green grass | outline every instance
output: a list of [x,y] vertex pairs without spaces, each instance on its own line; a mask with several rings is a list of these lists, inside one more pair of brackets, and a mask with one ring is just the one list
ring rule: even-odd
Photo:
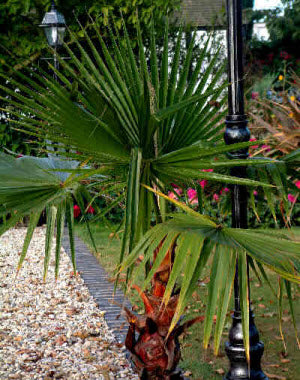
[[[287,345],[287,356],[283,355],[283,345],[279,333],[277,302],[269,287],[265,283],[261,286],[253,273],[250,274],[252,302],[255,314],[255,321],[260,333],[260,337],[266,346],[262,364],[264,371],[272,375],[276,375],[275,379],[281,379],[294,380],[300,378],[300,358],[287,300],[284,296],[283,305],[283,330]],[[202,323],[193,326],[185,336],[181,339],[183,360],[180,364],[181,368],[192,373],[191,378],[196,380],[219,380],[223,377],[216,372],[228,371],[228,360],[224,352],[224,344],[227,338],[231,322],[230,316],[228,316],[222,342],[219,356],[215,357],[211,346],[205,353],[202,347],[203,327]],[[120,233],[114,234],[117,227],[99,223],[91,226],[97,249],[96,257],[104,268],[113,275],[113,270],[118,262],[120,249],[121,237]],[[209,280],[209,272],[207,272],[199,283],[198,289],[194,292],[192,301],[186,311],[186,318],[198,315],[204,315],[207,292],[207,284]],[[76,225],[76,234],[81,238],[93,249],[85,225]],[[300,321],[300,292],[299,287],[294,286],[294,303],[296,319]],[[278,281],[276,275],[269,273],[271,282],[276,290],[278,286]],[[141,302],[137,302],[137,296],[132,294],[132,302],[141,306]],[[296,230],[297,236],[300,230]],[[298,331],[300,327],[298,322]]]

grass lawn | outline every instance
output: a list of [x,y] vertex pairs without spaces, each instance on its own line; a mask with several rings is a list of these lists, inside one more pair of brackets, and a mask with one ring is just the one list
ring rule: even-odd
[[[260,337],[265,345],[265,351],[262,363],[263,369],[270,379],[287,380],[293,380],[300,379],[300,352],[297,346],[287,300],[284,296],[283,329],[287,345],[287,354],[283,354],[283,345],[278,326],[278,317],[277,302],[269,287],[265,285],[261,286],[254,275],[250,274],[252,302],[256,317],[255,321],[260,333]],[[185,336],[181,339],[183,359],[179,366],[187,371],[192,379],[203,380],[220,380],[228,368],[228,360],[224,351],[224,346],[231,323],[231,318],[228,316],[221,346],[220,355],[215,357],[211,348],[205,353],[202,347],[203,324],[194,325]],[[113,236],[115,228],[100,223],[91,227],[97,248],[96,256],[103,267],[112,274],[119,257],[121,239],[119,235]],[[185,313],[188,318],[197,315],[204,315],[207,292],[207,284],[210,280],[208,271],[199,282],[198,290],[193,294],[193,300]],[[300,291],[299,287],[294,286],[294,303],[296,318],[298,322],[298,330],[300,330]],[[85,225],[76,225],[76,234],[93,249]],[[271,273],[270,278],[273,285],[277,290],[277,277]],[[137,301],[136,295],[132,295],[133,301]],[[299,236],[300,230],[296,230],[296,234]]]

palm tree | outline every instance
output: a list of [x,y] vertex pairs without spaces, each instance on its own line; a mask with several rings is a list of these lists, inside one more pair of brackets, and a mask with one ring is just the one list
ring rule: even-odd
[[[60,83],[55,82],[46,72],[31,70],[27,73],[15,72],[13,78],[2,74],[9,84],[0,88],[6,95],[0,98],[9,104],[9,111],[16,119],[15,123],[24,132],[52,142],[52,146],[65,147],[60,160],[75,159],[80,163],[76,168],[45,168],[41,163],[26,159],[22,161],[0,154],[0,199],[1,203],[0,216],[10,215],[1,232],[12,226],[24,215],[31,215],[30,222],[22,256],[24,257],[40,212],[46,206],[48,210],[47,249],[53,235],[57,216],[57,268],[59,263],[59,253],[65,205],[71,238],[73,234],[72,209],[72,197],[76,198],[82,210],[91,199],[84,181],[111,183],[117,178],[125,187],[126,205],[123,237],[119,270],[127,270],[127,282],[135,283],[135,264],[138,253],[144,250],[144,259],[139,271],[147,270],[143,289],[138,290],[145,303],[146,313],[143,318],[137,318],[128,310],[130,327],[126,342],[144,378],[156,377],[168,379],[181,357],[176,337],[193,321],[178,326],[179,319],[186,305],[201,271],[212,255],[210,292],[205,327],[205,348],[211,333],[212,319],[218,298],[221,302],[218,312],[215,342],[217,351],[231,292],[235,259],[239,260],[243,322],[246,347],[249,355],[249,319],[246,262],[246,252],[261,269],[263,265],[271,268],[286,280],[300,282],[294,268],[299,269],[299,253],[298,244],[284,239],[272,238],[266,233],[229,229],[173,200],[188,215],[180,214],[169,217],[166,193],[171,182],[190,183],[201,178],[226,183],[263,187],[271,203],[272,173],[277,172],[275,183],[281,186],[286,166],[294,160],[277,164],[270,160],[229,160],[225,154],[257,143],[241,143],[227,146],[223,143],[221,131],[223,127],[220,122],[225,114],[225,84],[220,84],[224,67],[219,67],[213,75],[217,54],[207,65],[205,71],[201,71],[209,43],[209,39],[189,77],[196,32],[180,65],[180,52],[183,30],[179,30],[171,66],[169,62],[168,25],[166,21],[161,61],[157,57],[154,24],[151,24],[149,61],[140,30],[137,26],[137,57],[134,51],[125,26],[122,37],[109,24],[110,50],[95,26],[96,43],[83,28],[88,50],[73,36],[73,47],[64,45],[71,58],[70,62],[59,59],[64,72],[57,72]],[[249,178],[238,178],[230,175],[228,169],[240,165],[250,167]],[[160,352],[162,360],[144,355],[150,341],[154,352]],[[185,275],[180,288],[175,285],[182,270]],[[68,177],[63,179],[57,177],[56,172],[68,173]],[[49,247],[45,259],[45,276],[49,260]],[[151,292],[143,292],[152,280]],[[223,273],[227,274],[228,282],[224,283]],[[135,341],[135,329],[141,333]],[[153,216],[157,225],[151,229]],[[214,168],[213,172],[202,171]]]

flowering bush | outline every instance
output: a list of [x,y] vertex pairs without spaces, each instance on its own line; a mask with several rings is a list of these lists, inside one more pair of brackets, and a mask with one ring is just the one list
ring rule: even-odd
[[[281,74],[277,75],[269,84],[269,88],[267,92],[261,92],[256,96],[251,96],[251,100],[247,102],[248,113],[251,118],[250,123],[250,127],[252,135],[250,141],[264,140],[267,143],[260,145],[253,145],[249,150],[250,157],[254,158],[262,153],[265,157],[278,159],[299,149],[300,143],[300,78],[292,71],[286,72],[286,70]],[[300,221],[298,216],[299,212],[299,202],[298,202],[300,183],[298,170],[294,170],[287,174],[285,184],[288,188],[288,194],[286,199],[278,197],[277,204],[273,211],[270,211],[266,205],[265,197],[255,189],[251,199],[252,205],[256,206],[260,203],[260,213],[263,222],[273,226],[274,222],[271,214],[275,215],[278,221],[283,220],[285,225],[289,224],[294,221],[297,225]],[[281,58],[286,61],[290,58],[286,52],[282,52]],[[255,218],[251,220],[253,224]]]
[[[228,222],[231,211],[230,191],[230,187],[221,187],[206,180],[200,180],[194,183],[194,186],[180,185],[173,183],[170,184],[170,188],[167,195],[172,199],[185,203],[197,211],[223,221]],[[249,218],[249,227],[260,227],[262,222],[268,227],[273,227],[277,224],[282,226],[293,223],[298,224],[299,206],[297,202],[299,194],[300,184],[300,180],[290,182],[292,186],[291,192],[287,196],[288,207],[285,208],[282,199],[278,198],[274,211],[270,210],[265,194],[259,189],[250,190],[249,195],[252,207],[248,210]],[[255,157],[259,151],[268,154],[271,150],[271,146],[266,144],[255,145],[250,148],[250,157]],[[256,141],[256,137],[252,137],[250,141]],[[209,169],[201,171],[213,171],[213,169]],[[260,218],[259,219],[257,209],[259,209]]]
[[[170,183],[170,188],[167,195],[172,199],[185,203],[194,209],[202,213],[223,221],[229,220],[228,215],[230,211],[230,191],[229,187],[224,187],[214,183],[210,183],[207,179],[200,179],[193,184],[195,185],[190,186],[183,184],[179,185],[174,183]],[[213,172],[213,169],[203,169],[202,172]]]
[[[78,205],[74,205],[73,207],[73,211],[74,217],[75,219],[79,218],[79,217],[81,214],[81,210],[79,206]],[[85,211],[85,213],[91,216],[95,214],[95,209],[90,205]]]
[[91,206],[89,206],[87,210],[87,211],[88,214],[92,214],[92,216],[95,212],[94,208]]
[[73,207],[73,211],[74,217],[75,219],[79,217],[81,213],[80,207],[78,205],[74,205]]

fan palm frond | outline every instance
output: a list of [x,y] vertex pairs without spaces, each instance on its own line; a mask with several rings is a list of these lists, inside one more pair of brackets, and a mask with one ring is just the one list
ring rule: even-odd
[[[56,223],[56,243],[55,266],[55,275],[57,279],[60,257],[60,252],[64,227],[65,215],[69,230],[72,261],[75,273],[76,269],[73,224],[73,197],[77,200],[81,197],[89,198],[85,189],[78,182],[87,176],[90,177],[95,174],[95,170],[82,169],[78,168],[78,162],[53,157],[45,158],[40,158],[25,156],[17,158],[1,153],[0,156],[0,175],[3,180],[0,185],[0,217],[6,217],[6,221],[1,227],[0,233],[4,232],[13,226],[25,216],[29,216],[29,224],[22,251],[20,257],[17,269],[19,271],[25,259],[34,230],[37,225],[42,212],[45,208],[47,215],[47,223],[44,268],[44,281],[47,274],[54,233]],[[80,205],[83,216],[85,213],[84,206]],[[88,174],[82,172],[82,170],[86,170]]]
[[[183,209],[188,214],[170,214],[171,219],[164,223],[158,224],[147,232],[120,266],[121,271],[129,268],[134,271],[130,287],[145,268],[148,262],[152,260],[153,252],[159,248],[159,252],[156,256],[151,270],[147,275],[143,283],[142,292],[148,286],[156,269],[160,266],[166,255],[175,244],[174,261],[172,265],[169,280],[162,301],[162,308],[168,304],[177,283],[181,284],[177,307],[170,328],[169,334],[178,322],[197,284],[199,278],[209,258],[212,258],[206,315],[204,326],[204,347],[207,348],[212,329],[213,315],[217,313],[217,322],[215,330],[215,352],[218,352],[220,341],[234,281],[236,263],[238,260],[240,288],[241,307],[245,345],[249,355],[249,302],[247,272],[247,254],[256,265],[268,268],[276,273],[289,284],[290,281],[300,284],[299,266],[300,262],[300,243],[265,233],[261,231],[230,228],[217,224],[210,218],[197,213],[185,205],[157,191],[151,190]],[[136,267],[137,258],[141,253],[145,254],[143,261]]]

